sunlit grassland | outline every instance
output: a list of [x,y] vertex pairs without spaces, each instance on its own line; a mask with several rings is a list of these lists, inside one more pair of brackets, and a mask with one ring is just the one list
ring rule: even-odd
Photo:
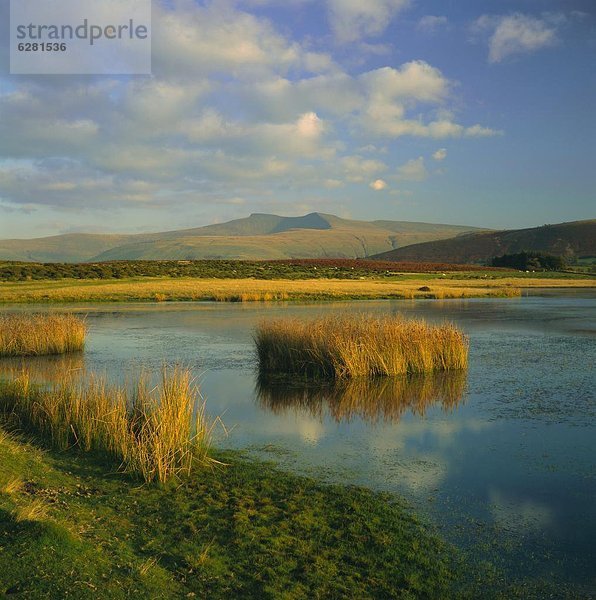
[[162,482],[188,475],[195,466],[208,464],[210,460],[208,455],[213,424],[209,424],[205,411],[205,405],[192,381],[190,371],[177,368],[163,369],[160,385],[150,388],[148,376],[140,375],[131,395],[126,387],[110,385],[102,378],[91,375],[85,380],[66,373],[62,379],[45,386],[33,384],[26,370],[0,383],[0,411],[11,416],[17,428],[37,432],[54,447],[63,450],[76,446],[82,451],[106,454],[119,462],[122,470],[135,475],[147,482],[156,481]]
[[254,334],[260,373],[279,373],[328,378],[344,378],[368,376],[393,376],[417,373],[463,369],[467,367],[468,353],[468,339],[458,328],[449,323],[434,325],[421,320],[408,320],[394,316],[352,315],[345,314],[335,316],[304,320],[293,318],[286,318],[263,320],[257,327]]
[[[336,598],[423,598],[478,597],[468,584],[458,551],[446,543],[415,517],[399,498],[352,486],[330,486],[283,472],[266,463],[246,461],[239,452],[216,455],[227,467],[200,470],[178,485],[140,485],[128,477],[109,472],[109,467],[88,454],[39,449],[34,441],[4,434],[0,427],[0,597],[49,598]],[[475,569],[467,569],[485,585],[489,581]]]
[[351,280],[317,279],[296,280],[139,278],[132,280],[75,280],[16,282],[0,282],[0,303],[102,302],[151,301],[236,301],[323,300],[402,298],[431,298],[441,299],[475,297],[520,297],[522,288],[540,287],[549,288],[572,287],[596,287],[596,280],[502,278],[489,280],[485,279],[415,278],[408,277],[403,279],[389,280],[375,279]]
[[10,314],[0,315],[0,357],[62,354],[82,350],[85,344],[86,330],[85,322],[79,317],[69,314],[32,314],[26,315]]

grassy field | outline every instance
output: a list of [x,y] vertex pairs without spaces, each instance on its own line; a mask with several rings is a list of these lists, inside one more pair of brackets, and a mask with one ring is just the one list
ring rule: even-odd
[[430,532],[395,499],[358,488],[319,485],[314,480],[284,474],[267,465],[248,462],[235,453],[219,456],[230,465],[201,472],[181,486],[139,486],[122,475],[111,474],[97,458],[39,450],[38,446],[6,435],[0,432],[0,596],[31,598],[297,598],[450,598],[463,577],[455,563],[456,552]]
[[460,370],[467,367],[468,339],[452,324],[431,325],[422,320],[407,320],[390,316],[378,317],[363,314],[359,316],[341,314],[312,320],[292,319],[285,318],[264,320],[256,327],[255,338],[260,374],[275,373],[338,379],[358,377],[393,376],[449,370]]
[[430,278],[418,275],[404,280],[381,280],[377,279],[347,280],[320,279],[308,280],[207,279],[142,278],[123,280],[78,280],[11,282],[0,282],[0,303],[166,301],[189,300],[243,301],[294,300],[323,300],[397,298],[447,298],[520,296],[522,288],[567,288],[596,287],[596,279],[533,278],[465,279]]

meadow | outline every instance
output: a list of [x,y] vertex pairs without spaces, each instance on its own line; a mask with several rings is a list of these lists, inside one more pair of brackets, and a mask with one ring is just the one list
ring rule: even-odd
[[229,466],[203,469],[176,485],[144,485],[114,472],[98,458],[73,451],[67,453],[41,449],[36,440],[8,435],[0,428],[0,596],[35,598],[223,598],[420,598],[473,597],[477,583],[465,572],[460,554],[413,515],[398,498],[360,488],[318,483],[312,479],[284,473],[267,464],[249,461],[237,453],[217,454],[218,461]]
[[200,301],[243,302],[259,301],[312,300],[401,299],[425,298],[434,299],[481,297],[516,297],[521,295],[522,288],[567,288],[596,287],[596,279],[573,280],[557,279],[529,279],[505,278],[496,280],[478,279],[454,279],[440,278],[430,279],[419,276],[395,281],[375,279],[349,280],[319,279],[296,280],[140,278],[129,280],[75,280],[31,282],[0,282],[0,303],[122,302]]

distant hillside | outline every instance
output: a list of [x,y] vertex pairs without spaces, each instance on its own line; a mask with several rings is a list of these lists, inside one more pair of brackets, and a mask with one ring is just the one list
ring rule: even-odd
[[29,262],[77,262],[119,260],[258,259],[319,258],[361,258],[411,244],[442,239],[480,230],[472,227],[396,221],[377,221],[371,222],[350,220],[322,213],[313,213],[300,217],[287,217],[264,214],[254,214],[242,219],[192,229],[146,234],[116,235],[86,234],[72,234],[27,240],[0,240],[0,259]]
[[377,254],[372,258],[380,260],[460,263],[485,263],[496,256],[527,251],[541,252],[565,257],[571,260],[596,256],[596,220],[586,220],[526,229],[491,232],[482,232],[470,233],[453,238],[416,244]]

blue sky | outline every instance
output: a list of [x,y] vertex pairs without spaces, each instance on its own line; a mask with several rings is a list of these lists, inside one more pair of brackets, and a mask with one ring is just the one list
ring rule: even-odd
[[8,74],[8,0],[0,2],[0,237],[33,237],[71,232],[137,232],[193,227],[263,212],[291,215],[320,211],[358,219],[392,219],[514,228],[594,217],[596,181],[596,9],[592,0],[442,0],[249,0],[206,2],[183,0],[153,3],[153,76],[145,77],[12,76]]

